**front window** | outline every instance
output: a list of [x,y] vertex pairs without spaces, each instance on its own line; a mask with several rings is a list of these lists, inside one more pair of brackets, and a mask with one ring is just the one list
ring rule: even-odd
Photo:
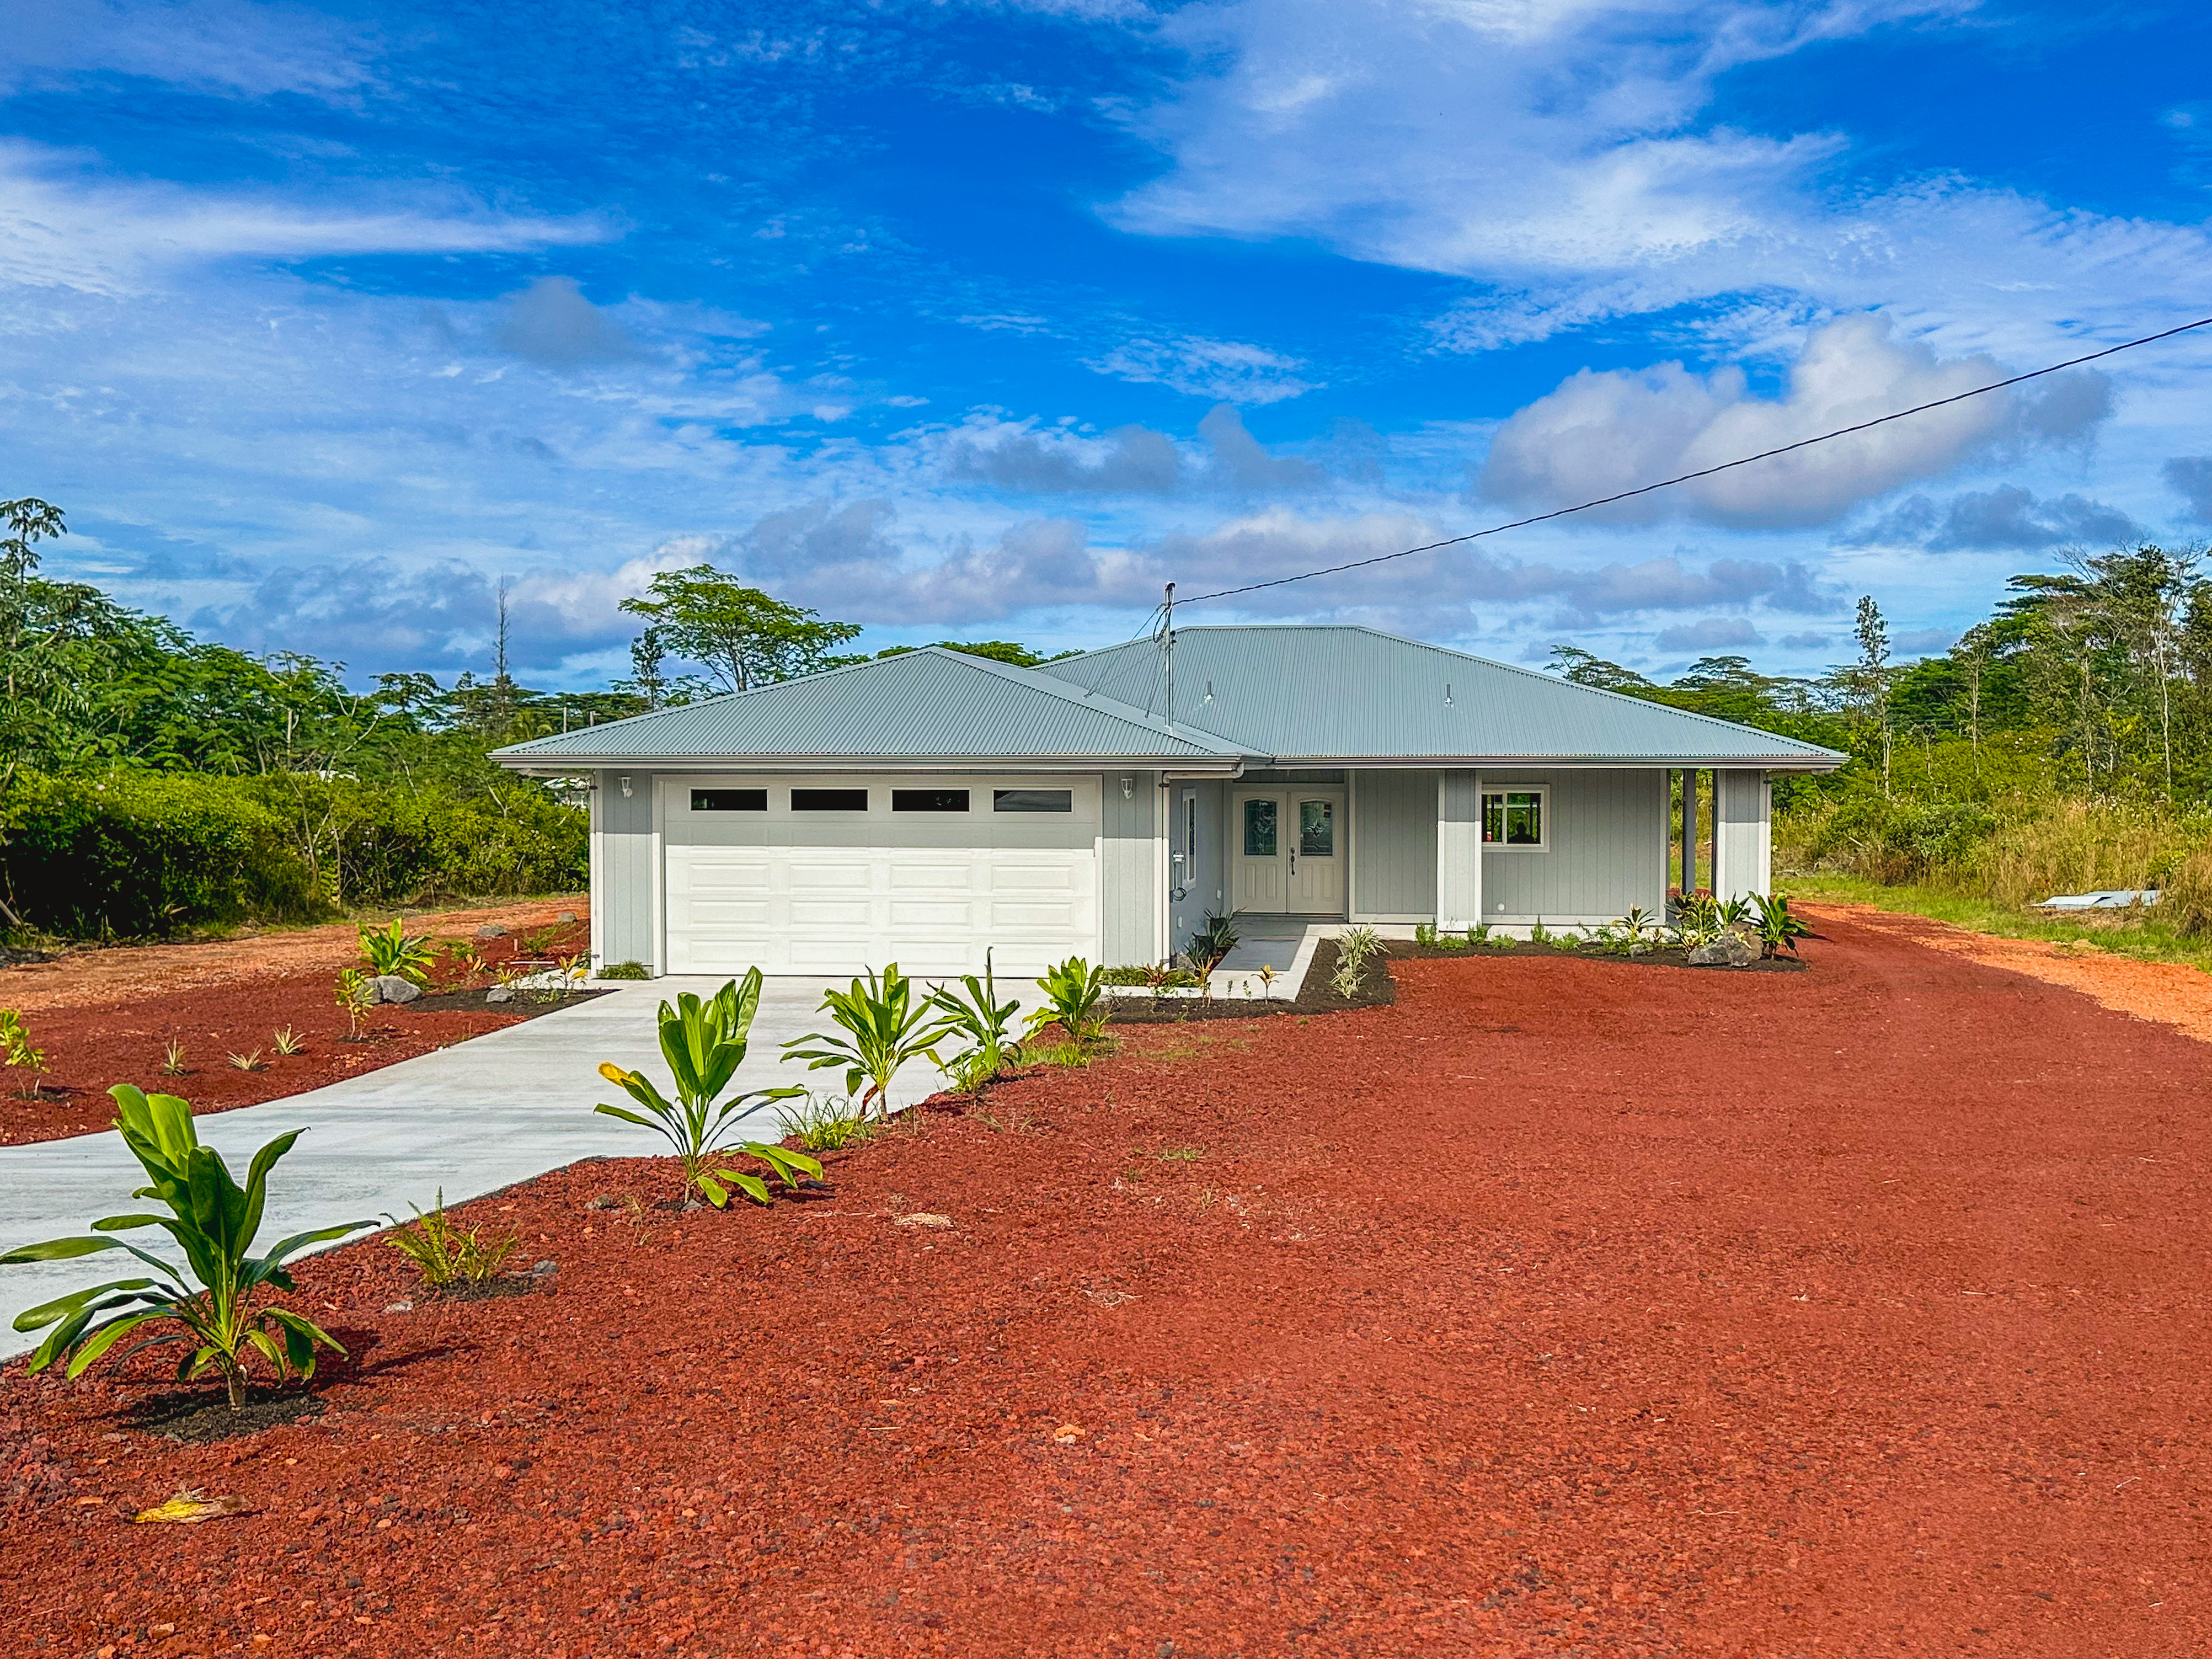
[[1545,793],[1542,790],[1488,792],[1483,795],[1483,841],[1487,845],[1539,848],[1546,846]]
[[1278,849],[1278,802],[1266,798],[1252,798],[1243,801],[1243,855],[1251,858],[1274,858]]

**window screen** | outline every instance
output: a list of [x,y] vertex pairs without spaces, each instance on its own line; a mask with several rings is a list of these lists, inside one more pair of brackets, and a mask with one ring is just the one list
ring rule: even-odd
[[866,789],[821,788],[794,788],[791,793],[791,809],[796,811],[866,811],[868,807],[868,793]]
[[1513,846],[1541,846],[1545,844],[1544,797],[1540,792],[1506,792],[1483,795],[1483,837],[1485,843]]
[[1002,812],[1052,812],[1065,813],[1072,811],[1072,791],[1066,789],[1012,788],[994,790],[994,811]]
[[767,811],[768,793],[765,788],[744,789],[695,789],[690,792],[690,809],[695,811]]
[[896,812],[966,812],[969,811],[970,791],[963,789],[894,789],[892,793],[892,810]]

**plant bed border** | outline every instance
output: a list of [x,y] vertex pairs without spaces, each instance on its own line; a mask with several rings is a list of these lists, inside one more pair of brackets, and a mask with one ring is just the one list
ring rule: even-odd
[[614,988],[588,988],[563,992],[556,997],[542,1000],[538,994],[526,990],[517,992],[511,1000],[495,1003],[485,1000],[490,988],[447,989],[427,994],[408,1002],[380,1006],[398,1010],[426,1012],[458,1011],[507,1014],[524,1019],[535,1018],[582,1002],[614,994]]
[[1741,966],[1689,963],[1686,949],[1677,946],[1658,946],[1632,956],[1621,952],[1516,940],[1504,944],[1471,945],[1455,949],[1404,940],[1389,940],[1384,945],[1385,954],[1393,959],[1469,961],[1501,957],[1540,957],[1686,969],[1705,973],[1793,973],[1808,971],[1813,964],[1799,957],[1767,957]]
[[1179,1024],[1196,1020],[1237,1019],[1340,1013],[1395,1004],[1397,992],[1388,968],[1389,947],[1370,960],[1359,995],[1351,1000],[1339,997],[1329,986],[1339,957],[1334,939],[1319,939],[1297,999],[1164,997],[1155,999],[1124,996],[1113,999],[1109,1032],[1115,1025]]

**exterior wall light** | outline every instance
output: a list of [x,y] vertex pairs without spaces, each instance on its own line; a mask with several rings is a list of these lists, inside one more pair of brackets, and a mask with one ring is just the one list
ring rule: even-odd
[[1133,799],[1133,778],[1125,775],[1120,780],[1121,792],[1125,799]]
[[623,796],[626,799],[631,798],[633,793],[631,776],[625,775],[620,778],[620,785]]

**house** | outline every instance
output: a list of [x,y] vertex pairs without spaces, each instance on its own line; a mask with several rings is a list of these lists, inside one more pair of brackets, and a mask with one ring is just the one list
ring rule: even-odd
[[1675,859],[1705,853],[1723,896],[1767,890],[1771,774],[1833,769],[1844,758],[1832,750],[1359,627],[1235,626],[1188,629],[1025,669],[939,648],[922,649],[501,749],[493,758],[526,773],[590,777],[592,922],[599,961],[640,961],[656,973],[846,975],[894,960],[915,975],[981,971],[988,948],[1001,974],[1027,975],[1072,954],[1113,965],[1155,962],[1184,945],[1209,912],[1443,928],[1596,926],[1638,907],[1662,911]]

